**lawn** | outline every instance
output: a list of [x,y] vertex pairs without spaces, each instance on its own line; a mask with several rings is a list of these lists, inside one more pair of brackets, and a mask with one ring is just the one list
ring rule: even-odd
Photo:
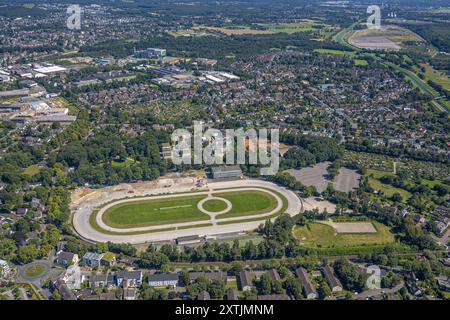
[[303,32],[315,30],[319,30],[317,28],[325,27],[326,25],[325,24],[317,23],[311,20],[308,20],[301,23],[266,23],[258,24],[261,26],[267,28],[267,30],[271,32],[272,33],[290,33]]
[[445,90],[449,90],[450,92],[450,78],[445,74],[432,68],[430,65],[426,64],[421,64],[425,69],[425,76],[426,80],[430,80],[442,86]]
[[368,61],[359,59],[355,59],[354,62],[355,65],[358,66],[366,66],[368,65]]
[[313,51],[319,53],[323,54],[338,55],[352,57],[356,56],[356,53],[348,51],[344,51],[331,49],[316,49]]
[[395,242],[395,239],[386,226],[377,222],[372,222],[378,233],[351,234],[347,233],[338,233],[330,226],[318,223],[310,223],[305,226],[296,226],[293,231],[295,237],[300,241],[301,245],[310,248],[329,248],[350,247],[370,245],[378,245],[389,244]]
[[207,201],[203,204],[203,208],[207,211],[212,212],[220,212],[226,209],[227,208],[227,204],[224,201],[216,199],[212,199]]
[[28,278],[36,278],[42,275],[46,272],[47,268],[46,265],[45,265],[41,263],[36,263],[26,267],[26,269],[24,271],[24,276]]
[[197,209],[197,203],[207,196],[203,195],[201,196],[180,197],[154,200],[149,199],[147,200],[135,201],[131,203],[124,203],[116,205],[106,210],[102,217],[104,223],[111,227],[127,229],[128,228],[175,223],[204,220],[208,220],[209,216],[203,213]]
[[387,197],[391,197],[393,194],[398,193],[402,196],[403,201],[405,201],[411,197],[411,193],[406,190],[392,186],[391,185],[382,183],[379,179],[383,176],[391,176],[395,175],[391,172],[388,172],[370,169],[366,171],[367,173],[369,184],[374,190],[383,192]]
[[388,184],[385,184],[378,180],[373,178],[369,178],[369,184],[373,189],[377,191],[382,192],[388,197],[391,197],[393,194],[398,193],[403,197],[401,198],[405,201],[411,197],[411,193],[403,189],[397,188]]
[[232,203],[232,209],[226,213],[218,215],[217,218],[220,219],[242,216],[247,216],[259,214],[269,212],[276,208],[277,204],[276,198],[264,192],[258,191],[248,191],[244,192],[238,192],[216,193],[213,195],[215,196],[224,198],[228,200]]
[[32,165],[24,169],[23,173],[28,176],[32,177],[38,173],[39,173],[40,169],[41,168],[37,165]]
[[130,167],[135,161],[131,158],[127,158],[123,161],[117,160],[113,160],[111,164],[112,167],[115,168],[123,168]]

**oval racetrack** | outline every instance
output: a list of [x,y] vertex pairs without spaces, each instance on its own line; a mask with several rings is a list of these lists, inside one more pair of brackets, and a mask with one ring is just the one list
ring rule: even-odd
[[[86,201],[74,210],[73,225],[78,234],[87,240],[98,242],[131,243],[141,243],[157,241],[173,240],[179,237],[192,235],[209,236],[224,233],[248,231],[257,228],[264,220],[269,218],[273,219],[283,211],[290,215],[298,214],[301,209],[300,199],[291,191],[272,183],[260,180],[235,180],[237,181],[213,182],[208,183],[208,187],[195,192],[188,190],[182,193],[170,194],[157,194],[158,190],[150,190],[138,198],[110,199],[104,203]],[[128,206],[146,202],[167,201],[171,199],[188,199],[189,197],[198,198],[196,209],[203,217],[195,220],[182,222],[159,222],[135,227],[131,224],[119,225],[115,223],[105,223],[104,214],[113,210],[117,212],[116,216],[123,217],[118,207],[130,211]],[[241,213],[236,208],[232,212],[233,206],[232,201],[227,200],[227,194],[234,195],[246,192],[256,192],[267,195],[274,202],[268,211],[260,210],[246,213],[246,205]],[[226,209],[216,212],[208,211],[202,207],[207,200],[218,198],[226,203]],[[171,207],[168,201],[167,207],[161,208],[176,211],[186,211],[187,206]],[[149,215],[140,215],[147,219]]]

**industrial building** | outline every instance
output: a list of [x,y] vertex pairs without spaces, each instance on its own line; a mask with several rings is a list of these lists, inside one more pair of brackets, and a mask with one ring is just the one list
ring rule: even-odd
[[212,178],[215,179],[219,179],[238,178],[238,179],[242,178],[242,171],[239,166],[235,165],[237,166],[228,166],[212,167],[211,170]]
[[133,52],[133,56],[137,58],[148,59],[159,59],[164,57],[167,55],[166,50],[167,49],[152,48],[148,48],[144,50],[135,51]]

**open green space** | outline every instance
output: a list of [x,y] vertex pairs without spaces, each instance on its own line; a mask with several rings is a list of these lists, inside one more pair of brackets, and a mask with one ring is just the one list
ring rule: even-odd
[[391,185],[383,183],[379,180],[382,176],[390,176],[395,175],[391,172],[387,172],[376,170],[367,170],[368,181],[370,186],[375,190],[382,193],[388,197],[391,197],[393,194],[398,193],[402,196],[403,202],[410,198],[412,194],[406,190],[399,188],[397,188]]
[[319,223],[309,223],[304,226],[296,226],[293,231],[295,237],[300,241],[301,245],[310,248],[335,248],[346,247],[363,246],[389,244],[395,242],[395,238],[386,226],[377,222],[372,222],[378,233],[360,233],[356,234],[346,233],[337,233],[333,227]]
[[243,192],[236,192],[218,193],[213,195],[215,196],[224,198],[228,200],[232,203],[232,209],[226,213],[218,215],[217,218],[221,219],[242,216],[247,216],[259,214],[269,212],[276,208],[277,204],[276,198],[269,194],[264,192],[258,191],[253,191]]
[[41,263],[36,263],[26,267],[24,271],[24,276],[28,278],[36,278],[42,275],[46,272],[47,268],[46,265],[45,265]]
[[98,210],[94,210],[90,216],[89,217],[89,223],[93,229],[101,233],[111,235],[123,235],[121,236],[130,235],[137,235],[150,233],[168,231],[173,231],[177,229],[176,227],[163,228],[159,229],[143,231],[118,232],[111,231],[103,229],[98,225],[96,221],[96,217],[98,212]]
[[360,59],[355,59],[354,62],[355,65],[358,66],[366,66],[368,65],[368,61]]
[[23,173],[28,176],[32,177],[38,173],[39,173],[40,169],[41,168],[37,165],[32,165],[24,169]]
[[257,24],[265,28],[269,31],[273,33],[292,33],[310,31],[323,27],[326,27],[327,25],[320,23],[315,22],[311,20],[312,21],[306,21],[299,23],[267,23]]
[[130,166],[135,162],[132,158],[128,158],[122,161],[118,160],[113,160],[111,164],[112,167],[117,168],[125,168]]
[[339,55],[351,57],[355,57],[357,54],[354,52],[346,51],[331,49],[316,49],[313,51],[319,53],[323,54],[338,55]]
[[196,196],[178,197],[163,199],[151,199],[118,204],[106,210],[102,217],[104,223],[109,226],[116,228],[129,228],[176,223],[204,220],[209,220],[209,215],[201,212],[197,207],[198,202],[207,196]]
[[445,90],[449,90],[450,92],[450,78],[443,72],[438,71],[433,68],[428,64],[421,64],[425,69],[425,78],[426,80],[430,80],[442,86]]
[[222,200],[216,199],[212,199],[207,201],[203,204],[203,208],[207,211],[212,212],[220,212],[226,209],[227,208],[227,204]]

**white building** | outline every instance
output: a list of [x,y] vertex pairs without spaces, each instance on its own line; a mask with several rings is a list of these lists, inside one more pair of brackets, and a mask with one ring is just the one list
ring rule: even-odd
[[11,270],[7,262],[3,260],[0,260],[0,277],[7,277]]

